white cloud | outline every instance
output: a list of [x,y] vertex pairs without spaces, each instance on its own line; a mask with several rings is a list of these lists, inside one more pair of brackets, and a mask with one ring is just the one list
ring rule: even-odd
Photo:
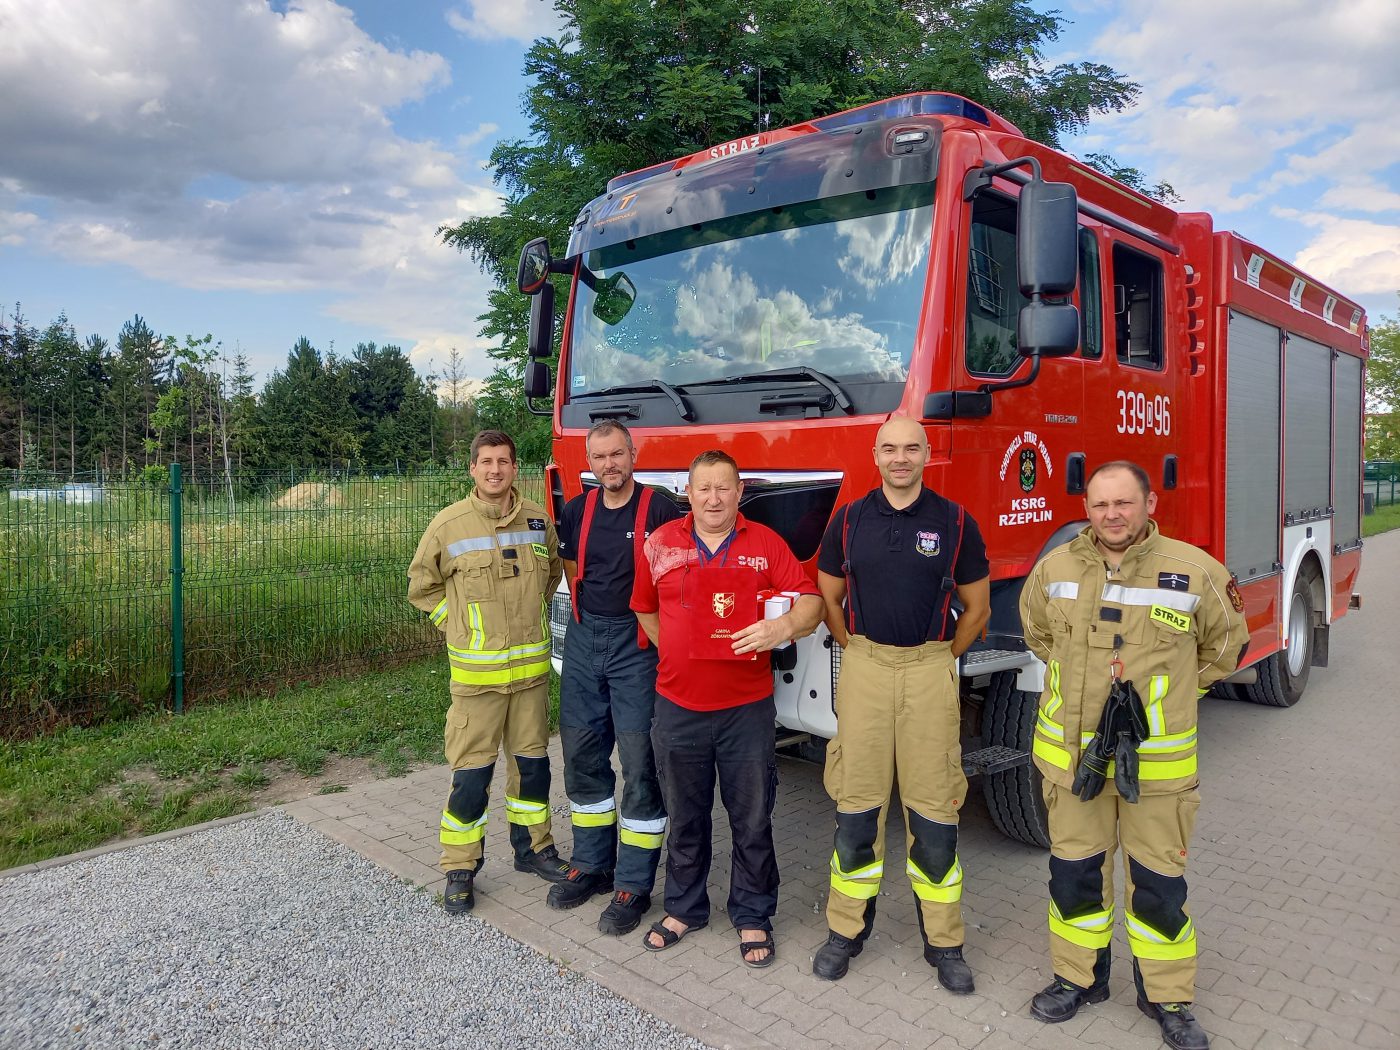
[[24,244],[29,231],[36,227],[40,220],[38,215],[31,212],[0,210],[0,246],[15,247]]
[[1075,152],[1105,151],[1171,184],[1184,199],[1181,209],[1211,211],[1221,226],[1236,226],[1350,296],[1400,288],[1400,128],[1393,116],[1400,94],[1400,65],[1394,61],[1394,41],[1400,38],[1400,5],[1391,0],[1344,0],[1322,5],[1307,0],[1177,0],[1117,0],[1108,11],[1099,0],[1071,0],[1098,31],[1092,44],[1077,55],[1055,55],[1056,60],[1087,58],[1108,63],[1143,86],[1142,98],[1132,111],[1095,118],[1091,132],[1070,143]]
[[[437,226],[500,210],[500,198],[487,177],[458,153],[396,132],[392,112],[450,84],[448,64],[436,53],[390,49],[359,29],[350,10],[328,0],[294,0],[278,11],[265,0],[138,0],[116,5],[89,0],[37,5],[20,0],[0,0],[0,188],[0,243],[40,250],[83,264],[125,265],[150,278],[186,288],[330,293],[329,314],[391,333],[397,342],[472,348],[471,367],[484,376],[490,366],[475,344],[476,316],[485,310],[487,283],[471,260],[440,243]],[[463,150],[497,129],[481,122]]]
[[1294,261],[1298,267],[1351,296],[1390,294],[1400,288],[1400,240],[1396,226],[1313,213],[1290,213],[1284,210],[1282,214],[1319,232]]
[[445,16],[449,26],[460,33],[476,39],[491,40],[507,39],[530,43],[541,37],[557,36],[564,26],[564,20],[554,9],[552,0],[466,0],[463,4],[449,10]]

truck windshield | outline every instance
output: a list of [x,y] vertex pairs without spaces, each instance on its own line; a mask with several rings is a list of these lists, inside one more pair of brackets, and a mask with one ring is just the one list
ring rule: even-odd
[[927,184],[849,195],[725,219],[586,252],[573,317],[567,389],[571,397],[654,378],[678,386],[735,375],[806,366],[842,382],[903,382],[908,372],[922,300],[929,254],[933,187]]

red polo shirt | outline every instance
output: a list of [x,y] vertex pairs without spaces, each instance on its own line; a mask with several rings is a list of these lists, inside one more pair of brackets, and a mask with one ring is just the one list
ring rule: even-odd
[[[688,569],[693,571],[702,564],[693,529],[692,513],[654,529],[643,547],[649,571],[637,572],[630,607],[640,613],[660,613],[659,663],[656,688],[661,695],[687,709],[701,711],[721,710],[764,699],[773,693],[771,658],[763,652],[754,660],[691,660],[689,612],[681,603],[682,582]],[[782,538],[767,526],[747,521],[741,513],[737,518],[733,537],[723,555],[715,557],[709,564],[752,569],[759,576],[758,588],[820,595]]]

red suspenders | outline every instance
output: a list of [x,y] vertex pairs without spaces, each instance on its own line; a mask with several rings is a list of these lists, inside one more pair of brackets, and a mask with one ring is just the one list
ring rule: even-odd
[[[593,488],[586,495],[578,543],[577,569],[571,588],[571,595],[574,620],[580,621],[578,587],[584,575],[588,535],[599,498],[600,488]],[[640,485],[640,492],[633,530],[633,549],[634,571],[641,571],[644,563],[644,546],[646,535],[646,522],[652,491],[647,485]],[[639,625],[638,634],[638,646],[644,649],[648,647],[649,642]]]

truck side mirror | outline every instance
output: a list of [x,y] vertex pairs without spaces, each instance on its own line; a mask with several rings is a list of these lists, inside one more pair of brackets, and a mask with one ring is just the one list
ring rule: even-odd
[[551,373],[548,365],[541,360],[529,360],[526,365],[524,376],[524,392],[527,400],[548,398],[551,393]]
[[523,294],[531,296],[538,294],[548,282],[552,261],[546,238],[540,237],[527,242],[521,252],[517,276],[517,288]]
[[1021,292],[1032,300],[1021,309],[1018,319],[1018,352],[1025,357],[1060,357],[1074,353],[1079,343],[1079,320],[1077,308],[1070,302],[1048,302],[1047,297],[1058,299],[1071,295],[1076,287],[1078,267],[1077,238],[1077,195],[1072,185],[1034,180],[1023,186],[1019,201],[1017,230],[1018,280]]
[[554,287],[547,280],[532,297],[527,344],[528,357],[532,359],[541,359],[550,357],[553,352],[554,306]]
[[1023,186],[1019,200],[1017,227],[1018,249],[1018,281],[1022,294],[1033,299],[1042,296],[1062,297],[1073,294],[1077,277],[1077,195],[1072,185],[1034,180]]
[[1072,303],[1051,303],[1038,299],[1022,307],[1018,317],[1018,351],[1024,357],[1058,357],[1070,355],[1078,348],[1080,332],[1078,311]]

